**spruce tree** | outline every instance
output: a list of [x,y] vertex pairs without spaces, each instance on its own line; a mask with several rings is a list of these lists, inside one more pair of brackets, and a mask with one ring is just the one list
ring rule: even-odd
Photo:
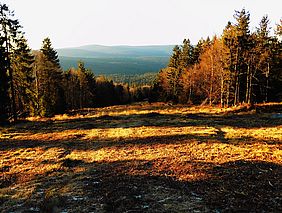
[[17,116],[15,98],[15,91],[13,81],[13,73],[11,63],[12,53],[14,49],[14,44],[18,42],[18,38],[21,33],[20,29],[21,27],[18,20],[13,18],[14,13],[10,11],[7,5],[0,3],[0,37],[1,51],[3,55],[1,57],[1,71],[0,75],[1,75],[0,79],[2,84],[0,94],[1,99],[1,104],[0,110],[2,115],[1,116],[3,120],[7,120],[8,115],[9,111],[11,111],[15,122],[17,120]]
[[80,85],[79,89],[80,93],[79,99],[80,101],[80,108],[91,107],[93,107],[94,99],[95,80],[95,78],[93,72],[85,68],[84,63],[80,61],[78,63],[78,77]]
[[63,87],[63,79],[62,81],[63,74],[62,70],[61,70],[57,53],[53,48],[50,39],[46,38],[43,42],[42,46],[41,51],[36,54],[34,70],[35,74],[35,86],[37,95],[37,114],[44,116],[52,116],[57,113],[63,113],[65,109],[65,99]]
[[180,55],[179,58],[179,65],[181,69],[187,69],[188,67],[193,65],[193,46],[191,44],[189,39],[184,39],[181,49]]
[[256,101],[264,101],[268,101],[269,80],[272,63],[272,59],[271,44],[271,38],[269,35],[270,32],[269,27],[269,20],[267,16],[264,16],[261,21],[258,28],[257,29],[254,40],[255,46],[255,56],[256,60],[254,61],[255,71],[256,76],[255,77],[256,82],[254,83],[257,85],[256,98],[257,96]]
[[41,51],[43,54],[47,59],[47,60],[51,62],[59,68],[60,68],[60,63],[57,52],[52,46],[52,44],[50,38],[48,38],[48,37],[44,39],[43,42],[42,46]]
[[200,59],[199,61],[200,54],[201,54],[203,50],[203,46],[204,40],[202,39],[200,39],[195,47],[193,51],[193,64],[198,63],[199,63]]
[[8,93],[9,87],[9,81],[8,77],[7,68],[5,57],[5,49],[3,46],[3,38],[0,37],[0,124],[2,124],[8,122],[8,116],[10,105],[10,101]]
[[26,39],[23,36],[16,44],[15,51],[14,49],[12,60],[13,80],[13,84],[15,89],[15,93],[16,109],[21,113],[25,113],[25,115],[30,115],[34,104],[34,92],[32,88],[32,84],[34,80],[33,75],[33,67],[34,57],[32,53],[30,48],[28,47]]
[[181,51],[178,45],[176,45],[173,50],[172,56],[170,57],[168,67],[175,68],[177,69],[179,66]]
[[246,80],[247,82],[247,72],[248,66],[246,62],[248,57],[249,57],[248,51],[250,47],[250,29],[249,31],[250,16],[249,12],[245,11],[245,9],[240,10],[242,11],[236,11],[234,16],[236,20],[235,28],[236,32],[236,41],[237,47],[236,45],[235,66],[234,70],[235,72],[235,92],[234,103],[235,105],[245,100],[244,98],[246,89],[245,85],[247,85]]

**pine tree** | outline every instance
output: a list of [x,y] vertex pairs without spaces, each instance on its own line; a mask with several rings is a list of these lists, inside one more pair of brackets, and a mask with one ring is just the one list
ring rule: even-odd
[[271,47],[270,47],[272,54],[272,67],[269,79],[270,83],[269,92],[269,100],[272,101],[282,101],[282,86],[281,88],[282,82],[282,39],[281,41],[282,35],[282,19],[280,19],[280,24],[277,25],[277,30],[276,28],[275,33],[277,37],[273,37],[271,40]]
[[193,48],[191,44],[189,39],[184,39],[183,44],[181,48],[177,45],[174,47],[172,56],[170,58],[169,62],[168,67],[165,71],[169,90],[165,90],[167,91],[167,98],[175,103],[185,100],[186,93],[183,90],[183,73],[192,65],[193,61],[192,55],[193,53]]
[[193,64],[198,63],[199,63],[200,59],[199,60],[200,54],[201,54],[203,50],[203,46],[204,40],[202,39],[200,39],[195,47],[193,51]]
[[10,105],[10,101],[8,93],[9,87],[9,81],[8,77],[7,68],[5,57],[5,49],[3,46],[3,38],[0,37],[0,124],[8,122],[8,116]]
[[235,11],[235,15],[234,16],[236,20],[235,28],[236,32],[236,42],[237,46],[236,50],[235,69],[234,67],[235,75],[235,92],[234,103],[235,105],[245,100],[244,97],[246,89],[245,87],[247,79],[247,72],[248,66],[245,60],[249,57],[248,52],[248,51],[250,47],[250,29],[249,31],[250,16],[249,12],[245,11],[245,9],[240,10],[242,11]]
[[248,65],[246,60],[249,56],[250,42],[250,32],[249,28],[250,16],[249,12],[245,11],[245,8],[240,11],[235,11],[234,17],[237,23],[233,24],[229,22],[224,30],[223,35],[223,40],[225,45],[229,50],[227,54],[229,54],[229,68],[231,76],[230,81],[228,96],[228,100],[233,100],[233,104],[236,105],[241,102],[245,101],[246,94],[245,94],[248,78],[247,80]]
[[63,73],[60,68],[58,56],[56,51],[52,47],[50,39],[44,39],[41,51],[36,54],[34,67],[35,79],[35,88],[37,100],[37,107],[36,111],[38,115],[45,116],[51,116],[57,113],[63,113],[65,109],[65,99],[63,87]]
[[256,60],[254,61],[255,65],[255,75],[256,85],[258,85],[258,88],[256,96],[257,96],[257,101],[268,101],[269,80],[272,62],[271,63],[273,56],[272,58],[271,45],[271,39],[269,35],[270,32],[269,27],[269,20],[267,16],[264,16],[261,21],[258,28],[257,29],[254,40],[255,46],[255,56]]
[[179,66],[181,51],[178,45],[176,45],[173,50],[172,56],[170,57],[168,67],[175,68],[177,69]]
[[48,38],[48,37],[44,39],[43,42],[42,46],[41,51],[43,54],[47,59],[47,60],[51,62],[59,68],[60,68],[60,63],[57,52],[52,46],[52,44],[50,38]]
[[69,70],[64,73],[64,81],[63,86],[64,84],[65,95],[67,107],[69,109],[79,109],[80,107],[79,99],[80,93],[80,83],[78,78],[77,71],[75,68],[70,68]]
[[[11,64],[11,60],[12,54],[14,47],[13,45],[18,42],[18,36],[21,34],[20,29],[21,27],[18,20],[13,18],[14,13],[10,11],[7,5],[0,3],[0,35],[1,51],[3,52],[3,56],[1,58],[2,62],[0,66],[1,66],[1,84],[4,84],[1,87],[1,93],[0,97],[2,98],[1,103],[2,106],[0,107],[3,114],[1,117],[3,117],[3,120],[8,117],[9,109],[10,108],[13,115],[14,122],[17,120],[17,116],[15,98],[15,93],[13,81],[13,73]],[[9,94],[3,94],[7,92]],[[11,103],[11,106],[8,105]]]
[[13,83],[15,90],[15,96],[16,108],[18,112],[25,113],[25,115],[30,115],[34,104],[34,92],[32,88],[32,84],[34,79],[33,76],[33,68],[34,56],[33,56],[30,48],[28,47],[26,39],[23,36],[18,42],[13,53],[12,61],[13,79]]
[[80,87],[79,89],[80,93],[79,99],[80,101],[80,108],[91,107],[93,107],[94,103],[94,97],[95,83],[95,79],[94,75],[92,71],[86,69],[83,62],[79,61],[78,64],[78,76]]
[[184,39],[183,43],[181,47],[181,51],[180,55],[178,72],[176,73],[177,75],[176,94],[178,97],[178,101],[182,103],[187,103],[188,100],[191,95],[191,87],[187,90],[185,86],[189,81],[189,85],[191,85],[191,80],[190,70],[195,63],[194,49],[192,45],[191,44],[189,39]]
[[181,47],[181,50],[179,58],[179,67],[182,69],[186,69],[193,65],[194,61],[193,54],[193,50],[194,50],[192,45],[191,44],[189,39],[184,39],[183,43]]

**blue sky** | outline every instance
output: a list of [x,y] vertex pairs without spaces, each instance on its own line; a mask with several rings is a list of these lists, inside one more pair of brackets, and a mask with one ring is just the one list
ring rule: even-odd
[[18,19],[23,27],[30,46],[35,49],[40,48],[42,40],[46,37],[50,37],[54,47],[57,48],[79,46],[89,44],[114,45],[141,45],[164,44],[180,44],[184,38],[189,38],[194,44],[202,37],[212,36],[215,34],[221,34],[228,21],[234,21],[233,16],[235,10],[240,10],[244,8],[251,13],[251,30],[255,29],[264,14],[268,14],[273,28],[282,17],[282,0],[192,0],[91,0],[50,0],[46,1],[40,0],[2,0],[1,2],[7,3]]

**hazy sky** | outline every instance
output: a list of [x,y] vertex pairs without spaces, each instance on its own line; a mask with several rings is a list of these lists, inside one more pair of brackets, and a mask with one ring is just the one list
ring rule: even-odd
[[257,26],[263,15],[268,14],[273,27],[282,17],[282,0],[170,0],[62,0],[0,0],[0,1],[8,4],[11,10],[15,10],[15,15],[19,20],[25,32],[30,46],[35,49],[40,48],[42,40],[46,37],[50,37],[55,48],[79,46],[87,44],[116,45],[136,45],[159,44],[180,44],[184,38],[189,38],[194,44],[202,37],[212,36],[215,34],[221,34],[228,21],[233,21],[234,10],[240,10],[244,8],[250,12],[251,16],[251,28],[253,29]]

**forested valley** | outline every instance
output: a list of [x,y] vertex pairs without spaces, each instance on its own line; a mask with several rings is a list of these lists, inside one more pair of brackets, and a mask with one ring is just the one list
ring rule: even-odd
[[137,84],[123,83],[115,76],[119,83],[102,76],[94,76],[95,71],[87,69],[82,61],[78,62],[77,68],[72,68],[64,71],[60,66],[58,55],[52,46],[50,38],[43,39],[42,48],[38,51],[32,51],[29,47],[21,26],[18,20],[14,19],[13,14],[6,5],[1,5],[1,32],[0,39],[1,45],[0,106],[0,121],[15,120],[19,117],[34,116],[50,116],[74,109],[130,103],[136,101],[149,100],[150,102],[161,101],[186,104],[203,104],[218,105],[222,107],[236,105],[243,103],[249,104],[273,101],[281,101],[282,95],[282,69],[281,38],[281,19],[274,34],[270,31],[268,16],[264,16],[254,32],[250,32],[250,14],[244,9],[235,13],[235,23],[229,22],[223,31],[222,35],[200,40],[196,45],[192,45],[188,38],[184,40],[182,45],[176,45],[166,68],[161,69],[155,80],[150,79],[151,84]]

